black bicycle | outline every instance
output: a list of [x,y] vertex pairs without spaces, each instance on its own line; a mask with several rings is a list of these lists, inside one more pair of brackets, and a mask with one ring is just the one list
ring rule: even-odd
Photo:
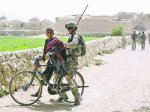
[[[19,104],[24,105],[29,105],[33,104],[38,101],[41,96],[42,92],[42,86],[44,81],[45,81],[41,75],[42,75],[42,72],[37,69],[38,70],[30,71],[23,71],[19,72],[13,76],[10,82],[9,88],[10,94],[13,100]],[[48,93],[51,95],[55,95],[57,94],[63,98],[63,100],[69,103],[74,103],[75,100],[70,89],[70,87],[65,77],[65,75],[62,75],[60,71],[62,66],[61,65],[59,69],[55,69],[52,77],[50,81],[48,82],[46,82],[48,86]],[[72,77],[72,81],[74,81],[78,88],[79,93],[82,95],[83,95],[84,91],[84,87],[89,87],[84,85],[85,83],[83,78],[81,74],[76,70],[75,70],[76,72],[74,76]],[[32,97],[31,94],[35,93],[38,89],[39,91],[38,97]],[[45,65],[39,65],[39,67],[43,66],[47,66]]]

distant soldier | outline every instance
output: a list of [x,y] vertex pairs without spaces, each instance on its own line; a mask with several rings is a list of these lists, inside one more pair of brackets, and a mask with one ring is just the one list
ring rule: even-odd
[[140,41],[142,50],[146,49],[145,48],[145,44],[146,36],[144,32],[145,31],[143,31],[139,38],[140,38]]
[[148,34],[148,38],[149,44],[150,46],[150,31]]
[[136,50],[136,41],[138,36],[137,35],[135,31],[134,30],[132,35],[131,33],[132,45],[132,50]]
[[126,47],[127,41],[124,35],[122,38],[122,48],[125,49]]

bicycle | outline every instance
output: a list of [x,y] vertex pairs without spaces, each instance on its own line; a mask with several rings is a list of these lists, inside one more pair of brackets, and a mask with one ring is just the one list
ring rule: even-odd
[[[31,105],[37,102],[41,96],[42,92],[42,87],[44,80],[42,76],[42,72],[37,69],[38,70],[28,71],[23,71],[19,72],[13,76],[10,82],[9,88],[10,94],[13,100],[19,104],[22,105]],[[48,86],[47,90],[50,95],[54,95],[59,94],[57,95],[61,96],[64,101],[70,103],[74,103],[74,101],[75,101],[71,91],[68,83],[65,77],[65,75],[62,75],[60,71],[62,70],[59,68],[64,67],[61,65],[60,67],[54,70],[53,77],[53,81],[52,79],[48,82],[46,82]],[[83,95],[84,91],[84,87],[89,87],[84,85],[85,83],[83,78],[81,74],[76,70],[75,70],[76,72],[74,76],[72,77],[72,81],[74,81],[78,88],[79,93],[82,95]],[[32,97],[31,94],[35,93],[38,89],[39,91],[38,97]],[[39,67],[43,66],[47,66],[45,65],[39,65]],[[66,96],[67,94],[67,98]],[[58,61],[59,63],[59,60]]]

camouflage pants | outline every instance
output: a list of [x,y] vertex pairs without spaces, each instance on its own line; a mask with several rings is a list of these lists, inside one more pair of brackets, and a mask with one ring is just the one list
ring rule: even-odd
[[136,40],[132,40],[132,50],[136,50]]
[[70,87],[70,88],[75,99],[80,99],[80,95],[78,91],[78,88],[76,82],[72,79],[75,74],[75,70],[76,64],[75,63],[71,58],[70,56],[68,59],[67,57],[67,60],[65,64],[65,67],[68,73],[68,75],[66,75],[66,78]]
[[126,42],[123,42],[122,44],[122,48],[125,49],[126,47]]
[[143,41],[142,43],[141,41],[141,47],[143,51],[145,48],[145,41]]

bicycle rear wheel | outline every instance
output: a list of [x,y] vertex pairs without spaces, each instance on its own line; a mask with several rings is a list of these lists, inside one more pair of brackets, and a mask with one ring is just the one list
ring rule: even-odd
[[83,95],[84,91],[84,84],[85,84],[83,76],[77,71],[76,72],[75,76],[73,76],[74,81],[75,79],[76,85],[77,83],[78,90],[81,96]]
[[[66,76],[61,76],[58,82],[58,86],[61,90],[61,94],[64,100],[65,101],[69,103],[74,103],[75,100],[71,90],[70,91],[70,87],[65,77]],[[83,95],[84,89],[84,80],[82,76],[78,71],[74,76],[73,75],[72,81],[74,81],[74,82],[78,88],[78,91],[80,95]]]
[[[37,102],[41,95],[42,91],[42,86],[41,82],[35,73],[30,71],[23,71],[18,73],[14,76],[13,77],[10,82],[9,88],[10,94],[13,100],[19,104],[24,105],[30,105],[35,103],[36,102]],[[39,89],[39,92],[38,97],[33,97],[30,95],[38,91]]]

